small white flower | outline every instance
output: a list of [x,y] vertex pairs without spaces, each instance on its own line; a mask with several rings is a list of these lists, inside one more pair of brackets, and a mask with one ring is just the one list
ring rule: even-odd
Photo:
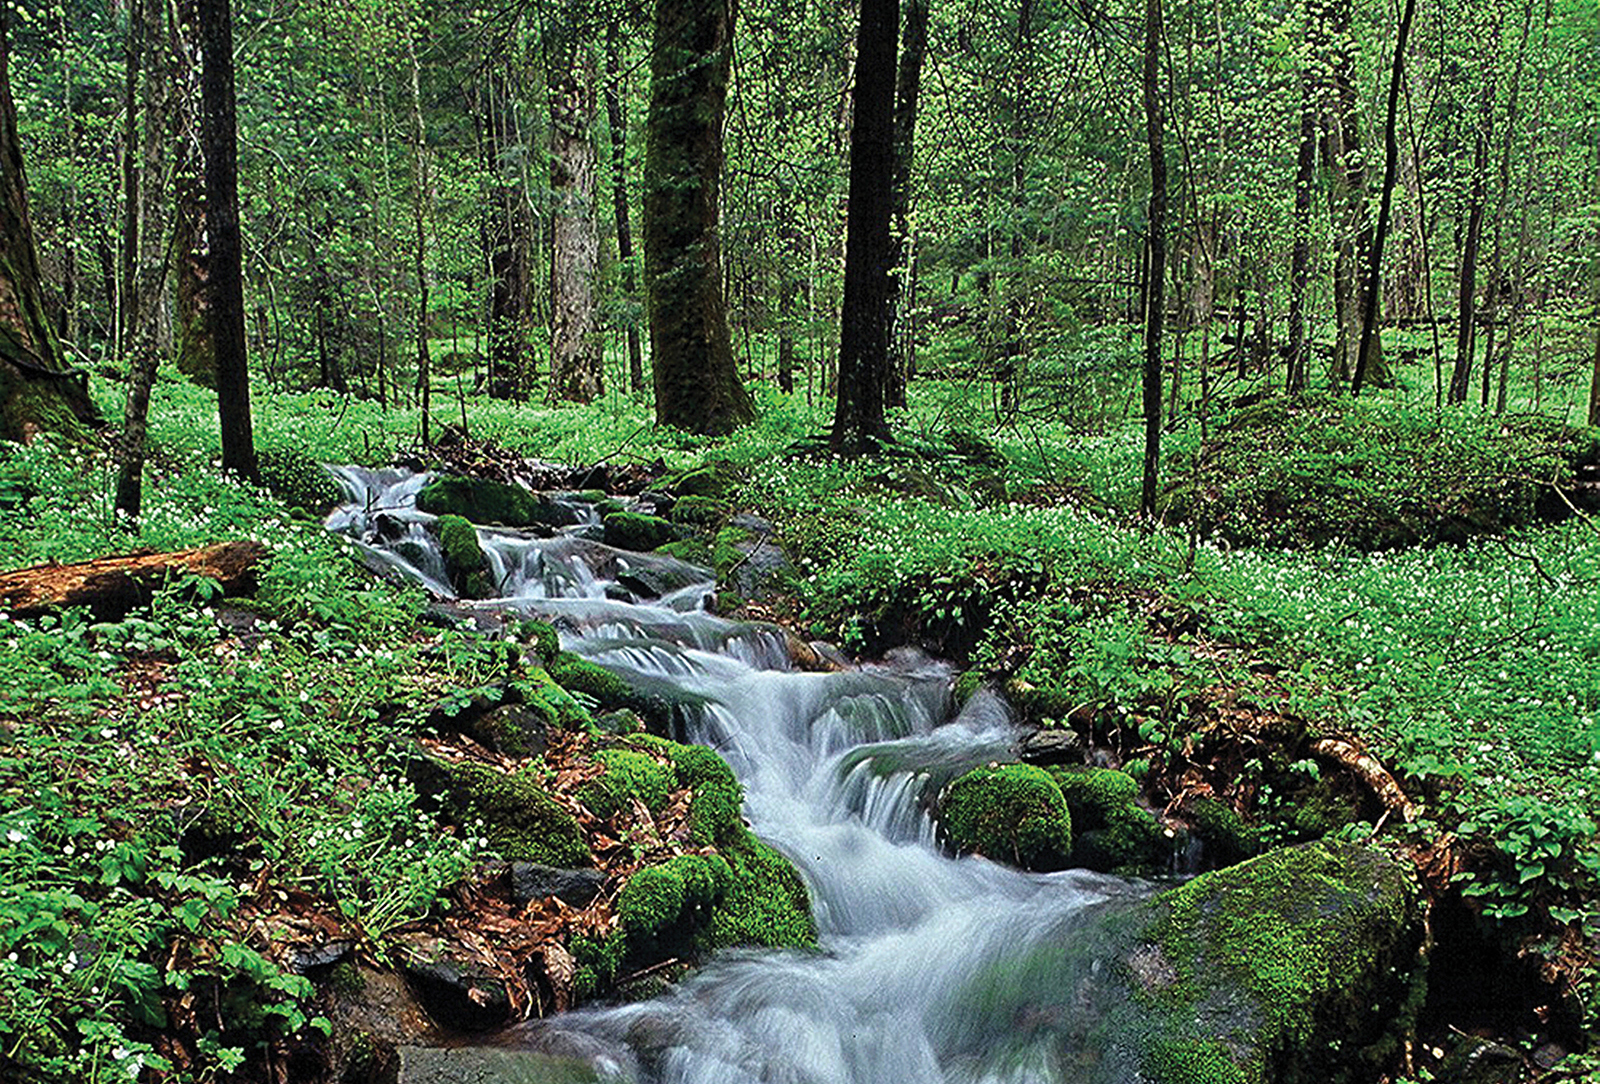
[[27,837],[25,833],[18,829],[12,828],[7,831],[7,840],[13,844],[23,842]]

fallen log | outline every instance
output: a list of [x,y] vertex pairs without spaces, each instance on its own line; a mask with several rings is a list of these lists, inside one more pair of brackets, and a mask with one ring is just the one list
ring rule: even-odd
[[17,617],[29,617],[76,606],[88,606],[98,620],[112,620],[148,603],[155,592],[176,573],[186,572],[216,580],[227,596],[247,594],[256,590],[256,568],[268,553],[266,545],[256,541],[235,541],[182,551],[111,556],[74,564],[47,564],[0,573],[0,607]]

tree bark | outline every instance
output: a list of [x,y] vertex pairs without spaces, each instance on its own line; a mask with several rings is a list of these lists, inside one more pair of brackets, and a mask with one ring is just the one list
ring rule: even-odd
[[644,277],[649,315],[657,422],[703,434],[723,435],[754,419],[754,406],[741,381],[732,353],[722,286],[718,227],[723,120],[730,67],[734,10],[730,0],[655,0],[651,57],[652,86],[648,120],[644,188]]
[[550,265],[551,400],[589,403],[603,392],[603,345],[596,310],[599,241],[595,207],[596,152],[593,137],[596,106],[594,57],[587,47],[576,41],[576,29],[569,27],[553,50],[549,63],[551,126],[552,251]]
[[605,97],[611,149],[613,210],[616,229],[623,299],[627,303],[628,315],[624,318],[630,389],[636,393],[643,389],[644,383],[641,341],[638,324],[632,313],[636,289],[633,240],[626,180],[626,114],[623,108],[621,51],[616,23],[607,28],[607,77]]
[[512,86],[495,60],[485,60],[490,67],[486,83],[486,98],[482,110],[483,161],[492,185],[484,232],[490,281],[487,392],[492,398],[513,399],[526,392],[533,367],[528,335],[530,316],[530,278],[527,213],[520,165],[507,162],[518,141],[513,111]]
[[177,367],[194,383],[206,387],[216,387],[216,350],[211,331],[208,245],[205,214],[205,168],[199,111],[200,85],[195,0],[176,0],[171,22],[172,95],[172,140],[175,150],[173,197],[176,263]]
[[176,552],[106,557],[71,565],[51,564],[0,572],[0,606],[16,617],[30,617],[71,607],[88,606],[99,620],[110,620],[148,603],[157,588],[177,574],[188,573],[218,580],[227,596],[254,592],[257,566],[269,555],[266,545],[256,541],[236,541]]
[[913,361],[914,343],[906,327],[906,300],[910,293],[914,264],[908,257],[911,228],[911,175],[914,158],[914,138],[920,88],[921,72],[927,48],[929,0],[910,0],[906,10],[894,105],[894,158],[891,186],[892,274],[889,288],[890,354],[886,374],[885,400],[889,407],[906,406],[906,387]]
[[1382,256],[1388,229],[1399,156],[1396,130],[1399,97],[1403,77],[1405,52],[1415,12],[1415,0],[1406,0],[1399,27],[1392,67],[1385,128],[1386,160],[1379,216],[1370,252],[1360,345],[1352,388],[1352,395],[1359,395],[1378,346],[1378,312],[1382,305]]
[[164,212],[167,110],[170,83],[163,38],[160,0],[131,0],[129,11],[130,56],[137,74],[137,120],[129,129],[136,137],[128,142],[128,157],[133,160],[129,230],[134,258],[128,298],[130,356],[124,422],[118,452],[119,465],[114,506],[132,525],[139,519],[142,501],[142,476],[149,401],[159,359],[164,287],[168,262],[168,235]]
[[27,189],[17,131],[16,112],[9,85],[9,53],[6,6],[0,4],[0,439],[29,440],[43,432],[56,432],[68,437],[81,436],[83,426],[100,424],[87,392],[86,376],[69,369],[54,325],[47,315],[27,199]]
[[[1146,524],[1154,522],[1157,512],[1162,394],[1161,369],[1161,340],[1163,324],[1166,245],[1167,177],[1165,158],[1162,103],[1159,83],[1162,17],[1160,0],[1145,0],[1145,43],[1142,86],[1151,181],[1147,226],[1148,273],[1146,279],[1143,379],[1143,402],[1145,430],[1141,495],[1141,514]],[[1242,357],[1245,344],[1239,344]]]
[[1466,233],[1461,259],[1456,360],[1447,399],[1453,403],[1465,402],[1470,391],[1475,338],[1476,275],[1485,202],[1485,177],[1487,157],[1487,134],[1480,125],[1475,141],[1473,176]]
[[239,220],[235,96],[230,0],[199,0],[198,15],[204,59],[203,84],[207,193],[207,227],[211,251],[212,325],[217,354],[217,381],[223,469],[254,482],[258,476],[251,423],[242,281],[242,247]]
[[1299,395],[1305,388],[1308,356],[1310,352],[1305,306],[1309,282],[1309,267],[1312,189],[1315,177],[1317,114],[1314,73],[1309,69],[1312,62],[1309,58],[1302,74],[1302,91],[1300,115],[1300,131],[1295,188],[1295,230],[1291,261],[1286,389],[1290,395]]
[[429,201],[430,187],[425,129],[421,107],[420,66],[411,29],[407,26],[402,31],[406,36],[410,68],[410,136],[413,171],[412,211],[414,240],[413,270],[417,285],[417,310],[415,322],[415,341],[418,391],[420,400],[420,437],[424,446],[431,442],[431,360],[428,336],[430,300],[426,263],[427,251],[426,213]]
[[858,33],[853,103],[844,289],[835,414],[830,443],[840,453],[856,455],[870,450],[889,436],[884,414],[884,389],[889,360],[891,282],[893,269],[891,226],[895,131],[894,117],[898,0],[863,0]]

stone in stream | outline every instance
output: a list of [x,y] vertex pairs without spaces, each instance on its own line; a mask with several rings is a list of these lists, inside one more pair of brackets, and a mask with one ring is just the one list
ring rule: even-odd
[[417,493],[416,508],[434,515],[456,515],[479,525],[496,524],[519,528],[552,528],[580,523],[578,513],[566,503],[541,496],[521,487],[494,481],[456,476],[443,476],[432,481]]
[[496,1029],[510,1022],[513,1009],[505,983],[490,971],[489,965],[471,959],[442,955],[438,958],[409,961],[402,964],[402,971],[430,1017],[444,1027],[452,1030],[479,1032]]
[[1083,764],[1086,755],[1083,739],[1076,731],[1069,729],[1046,729],[1032,732],[1023,738],[1019,746],[1019,759],[1025,763],[1040,765]]
[[583,1084],[598,1083],[601,1079],[589,1063],[581,1059],[558,1057],[535,1052],[489,1047],[436,1048],[432,1047],[402,1047],[399,1051],[399,1068],[397,1084]]
[[1090,1039],[1079,1055],[1084,1069],[1071,1080],[1096,1084],[1354,1084],[1377,1079],[1389,1065],[1422,1000],[1424,971],[1422,911],[1410,864],[1357,844],[1320,842],[1282,849],[1209,874],[1144,901],[1118,906],[1062,931],[1026,957],[976,977],[967,995],[983,1005],[979,1027],[1014,1021],[1009,1042],[1023,1046],[1052,1031]]

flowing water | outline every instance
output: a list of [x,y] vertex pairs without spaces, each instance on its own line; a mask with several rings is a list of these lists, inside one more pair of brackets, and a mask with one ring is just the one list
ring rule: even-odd
[[[593,540],[595,517],[573,503],[572,527],[550,539],[491,528],[478,531],[503,597],[471,606],[536,615],[555,624],[564,646],[640,684],[671,687],[708,698],[708,706],[686,721],[686,738],[718,749],[746,789],[745,813],[755,832],[794,862],[811,892],[820,952],[737,951],[719,957],[661,999],[624,1006],[584,1009],[523,1028],[516,1040],[549,1052],[583,1057],[609,1078],[646,1084],[1007,1084],[1137,1080],[1118,1044],[1099,1035],[1106,1016],[1093,991],[1106,952],[1103,915],[1148,892],[1144,885],[1080,871],[1039,876],[941,852],[927,806],[943,784],[974,764],[1009,757],[1018,735],[1001,701],[982,692],[953,714],[949,667],[907,651],[879,664],[839,673],[796,672],[778,629],[716,618],[701,608],[713,585],[708,571],[667,558],[612,549]],[[341,467],[334,472],[353,500],[329,517],[329,527],[354,537],[375,564],[449,595],[448,577],[414,498],[427,476]]]

